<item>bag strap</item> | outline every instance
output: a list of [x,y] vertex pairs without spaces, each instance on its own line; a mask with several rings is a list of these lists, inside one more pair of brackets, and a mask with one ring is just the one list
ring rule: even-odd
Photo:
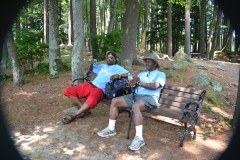
[[85,78],[78,78],[73,80],[72,82],[72,86],[74,86],[74,83],[79,80],[86,80],[87,82],[87,77],[83,77]]

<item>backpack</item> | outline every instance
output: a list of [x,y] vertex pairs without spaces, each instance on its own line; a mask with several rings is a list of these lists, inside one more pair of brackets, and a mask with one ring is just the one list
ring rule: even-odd
[[120,78],[122,79],[118,79],[108,82],[107,84],[106,82],[105,91],[105,97],[111,99],[115,97],[123,96],[123,95],[131,93],[131,89],[132,88],[128,87],[128,82],[127,78]]
[[[115,97],[118,97],[127,94],[131,93],[131,89],[132,88],[128,87],[128,82],[127,78],[120,78],[122,79],[117,79],[113,81],[107,82],[105,88],[106,92],[105,93],[105,97],[111,99]],[[94,80],[97,75],[97,74],[92,71],[89,71],[85,74],[87,75],[83,78],[80,78],[76,79],[72,82],[72,86],[74,86],[74,83],[78,80],[87,80],[85,81],[89,82],[93,80]]]

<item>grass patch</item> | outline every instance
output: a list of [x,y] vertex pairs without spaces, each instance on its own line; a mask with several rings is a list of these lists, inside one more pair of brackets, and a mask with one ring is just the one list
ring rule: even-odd
[[178,69],[182,72],[188,72],[188,68],[186,66],[182,66]]
[[222,94],[218,94],[209,92],[207,92],[205,96],[208,102],[209,102],[216,105],[217,107],[224,108],[225,107],[225,103],[223,102],[222,97],[223,97]]
[[192,139],[191,143],[193,146],[198,147],[199,145],[199,143],[197,141],[193,140]]
[[71,51],[66,49],[61,49],[60,51],[60,55],[70,55],[71,53]]
[[203,107],[204,109],[207,113],[212,111],[212,105],[210,104],[205,104]]

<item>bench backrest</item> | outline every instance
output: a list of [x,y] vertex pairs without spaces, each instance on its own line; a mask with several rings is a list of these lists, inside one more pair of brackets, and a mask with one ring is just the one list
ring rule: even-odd
[[[159,102],[157,109],[152,110],[148,113],[151,113],[168,117],[178,119],[180,120],[181,119],[183,114],[183,110],[186,104],[190,102],[194,102],[198,103],[198,101],[201,108],[202,102],[205,92],[204,90],[197,90],[181,87],[175,87],[173,86],[165,85],[161,92]],[[196,111],[196,107],[191,107],[191,106],[187,109],[191,112],[195,112]]]

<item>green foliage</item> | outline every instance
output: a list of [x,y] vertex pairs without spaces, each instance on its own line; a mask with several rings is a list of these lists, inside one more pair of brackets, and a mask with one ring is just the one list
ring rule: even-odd
[[35,69],[35,72],[40,73],[49,73],[49,63],[48,63],[42,62],[44,63],[39,63]]
[[205,110],[207,113],[212,111],[212,105],[210,104],[206,104],[203,106]]
[[173,81],[182,82],[182,77],[177,73],[175,73],[169,72],[166,77],[168,78],[166,79],[173,79]]
[[185,66],[182,66],[179,68],[181,72],[187,72],[188,70],[189,69]]
[[223,116],[222,117],[221,115],[219,124],[223,126],[230,125],[231,124],[233,119],[229,117]]
[[71,61],[68,59],[64,60],[63,61],[63,66],[65,70],[71,70]]
[[210,131],[214,132],[214,130],[215,130],[213,126],[210,126]]
[[66,49],[61,49],[60,51],[60,55],[70,55],[71,53],[71,51]]
[[48,45],[44,43],[41,42],[42,35],[41,31],[30,29],[23,29],[19,30],[16,30],[16,34],[17,34],[15,41],[16,45],[16,49],[18,54],[18,58],[22,67],[24,68],[25,72],[30,72],[33,70],[35,62],[36,63],[40,63],[44,60],[44,56],[48,55],[47,54],[47,51]]
[[208,102],[209,101],[211,103],[212,103],[218,106],[219,107],[225,107],[225,103],[223,103],[222,98],[222,94],[218,94],[209,92],[207,92],[205,96]]
[[92,37],[93,43],[97,46],[98,50],[98,52],[96,53],[98,57],[98,60],[105,60],[107,51],[111,51],[115,52],[119,54],[121,52],[122,36],[122,31],[118,30],[114,30],[112,33],[106,34],[103,33],[99,35],[95,36],[96,35],[91,35]]

